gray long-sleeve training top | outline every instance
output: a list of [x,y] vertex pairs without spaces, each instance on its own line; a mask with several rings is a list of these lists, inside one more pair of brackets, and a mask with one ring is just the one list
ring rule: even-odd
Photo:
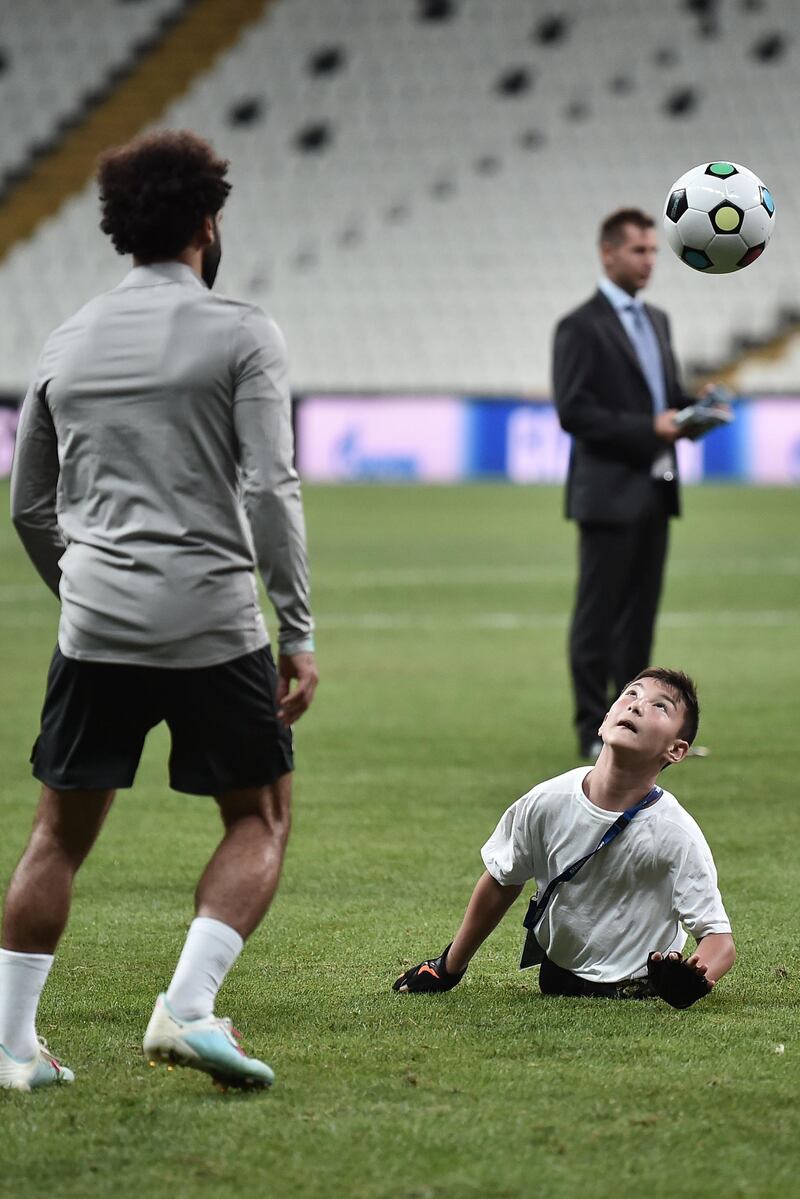
[[256,589],[256,565],[278,616],[280,652],[294,653],[313,648],[304,519],[299,479],[293,465],[293,438],[284,344],[279,328],[259,308],[212,293],[187,265],[170,262],[134,267],[118,287],[92,300],[48,338],[20,415],[11,486],[12,518],[27,551],[43,579],[61,600],[58,646],[70,658],[182,668],[209,666],[246,654],[269,643]]

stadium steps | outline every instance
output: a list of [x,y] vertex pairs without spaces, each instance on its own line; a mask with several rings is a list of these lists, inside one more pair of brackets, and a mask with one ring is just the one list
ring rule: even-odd
[[66,199],[80,191],[91,177],[99,152],[112,145],[123,143],[159,117],[168,105],[184,92],[196,77],[207,71],[218,56],[236,42],[245,26],[262,18],[272,0],[196,0],[155,46],[148,48],[116,87],[93,108],[79,125],[67,131],[53,152],[43,157],[12,190],[0,208],[0,262],[16,242],[31,235],[41,222],[56,213]]
[[746,394],[751,391],[796,391],[800,359],[800,320],[796,311],[783,313],[779,329],[759,343],[743,346],[739,354],[715,366],[695,366],[692,372],[692,385],[699,387],[706,383],[721,383],[735,392]]

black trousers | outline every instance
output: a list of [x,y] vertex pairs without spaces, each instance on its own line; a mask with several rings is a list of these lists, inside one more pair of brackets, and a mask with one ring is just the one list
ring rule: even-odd
[[647,979],[626,980],[608,984],[587,981],[555,964],[545,956],[540,966],[539,984],[542,995],[589,998],[628,999],[642,999],[655,998],[656,994]]
[[667,551],[669,518],[666,501],[659,483],[653,482],[653,504],[649,512],[629,525],[579,524],[579,579],[569,638],[569,653],[575,704],[575,724],[581,749],[586,750],[596,739],[599,726],[609,706],[609,701],[640,671],[651,664],[650,655]]

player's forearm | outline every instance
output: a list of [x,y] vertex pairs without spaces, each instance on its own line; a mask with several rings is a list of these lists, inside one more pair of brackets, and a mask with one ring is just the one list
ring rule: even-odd
[[61,576],[60,559],[64,552],[64,544],[59,535],[57,526],[41,528],[32,524],[28,524],[15,517],[14,522],[16,530],[28,556],[42,579],[55,596],[59,598],[59,588]]
[[275,486],[275,490],[263,490],[246,495],[246,504],[262,579],[279,621],[279,650],[283,655],[314,651],[314,626],[310,608],[310,593],[304,517],[299,482],[295,477]]
[[36,469],[39,464],[35,461],[29,464],[26,456],[19,452],[15,459],[11,485],[11,518],[17,533],[28,556],[43,580],[53,593],[58,597],[61,572],[59,563],[65,547],[59,530],[55,506],[55,483],[45,477],[44,486],[40,486]]
[[294,448],[288,387],[272,383],[271,375],[260,395],[237,401],[234,406],[235,427],[239,447],[242,495],[252,535],[257,562],[265,588],[278,617],[280,653],[288,655],[314,651],[313,622],[310,610],[306,533],[300,480],[294,465]]
[[706,967],[706,977],[709,982],[716,983],[734,964],[736,957],[735,945],[730,933],[709,934],[699,942],[695,954],[698,964]]
[[60,569],[59,562],[65,547],[59,529],[56,508],[56,497],[59,474],[58,443],[50,413],[36,387],[32,384],[25,398],[20,415],[11,477],[10,504],[12,521],[27,553],[42,578],[55,595],[59,595]]
[[456,974],[464,970],[477,950],[499,923],[522,891],[522,885],[501,886],[488,872],[484,872],[474,889],[460,927],[449,950],[446,963],[449,971]]

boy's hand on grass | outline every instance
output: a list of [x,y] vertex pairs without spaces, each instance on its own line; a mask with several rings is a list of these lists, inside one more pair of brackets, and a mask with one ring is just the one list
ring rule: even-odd
[[394,981],[393,989],[401,993],[434,993],[448,991],[457,985],[463,977],[466,969],[458,973],[450,973],[446,967],[447,954],[451,946],[449,944],[438,958],[426,960],[408,970]]
[[700,962],[697,953],[685,960],[677,951],[664,956],[658,952],[649,953],[647,964],[649,981],[660,997],[673,1007],[679,1009],[686,1009],[713,989],[714,981],[706,977],[708,967]]

